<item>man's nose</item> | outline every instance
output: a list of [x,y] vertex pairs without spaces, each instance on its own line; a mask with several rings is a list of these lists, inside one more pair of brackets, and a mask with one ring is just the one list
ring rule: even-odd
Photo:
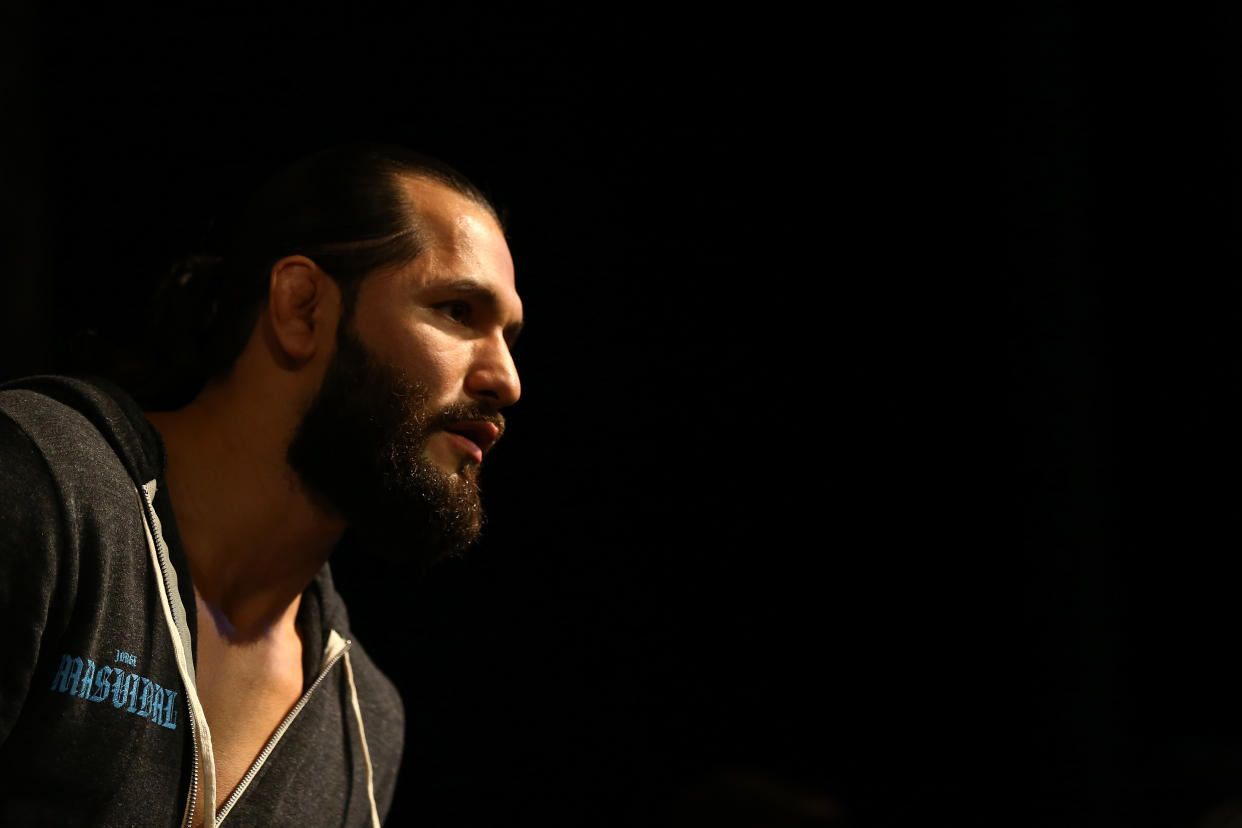
[[501,335],[480,342],[475,354],[474,363],[466,379],[466,390],[472,396],[486,400],[499,409],[517,402],[521,394],[520,379],[508,345]]

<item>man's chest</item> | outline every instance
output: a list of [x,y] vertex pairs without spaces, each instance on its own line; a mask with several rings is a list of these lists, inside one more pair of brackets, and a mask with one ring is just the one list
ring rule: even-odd
[[197,692],[209,726],[216,776],[216,807],[220,807],[238,787],[303,693],[303,677],[301,643],[296,634],[282,635],[252,643],[233,644],[218,634],[200,602],[198,623],[199,635],[197,650]]

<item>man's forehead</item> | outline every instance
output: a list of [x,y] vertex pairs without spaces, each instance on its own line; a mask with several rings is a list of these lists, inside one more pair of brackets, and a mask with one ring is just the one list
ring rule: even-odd
[[416,286],[440,286],[477,294],[492,293],[496,304],[506,306],[507,315],[520,320],[522,312],[521,300],[516,291],[512,257],[500,225],[487,209],[470,198],[437,181],[412,176],[403,178],[402,183],[422,232],[424,248],[418,257],[398,270]]
[[431,224],[447,232],[452,232],[453,225],[463,216],[475,216],[484,224],[494,225],[497,232],[503,236],[499,223],[491,213],[489,208],[440,181],[419,175],[402,175],[398,180],[406,201],[413,214],[425,224]]
[[482,240],[487,240],[497,247],[492,252],[508,258],[508,250],[501,227],[488,208],[469,197],[436,180],[406,175],[399,180],[412,218],[427,243],[441,245],[449,244],[476,248]]

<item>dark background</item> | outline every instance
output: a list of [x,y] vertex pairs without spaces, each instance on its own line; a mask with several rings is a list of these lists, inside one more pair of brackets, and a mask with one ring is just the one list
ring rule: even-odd
[[1238,194],[1242,104],[1241,19],[1227,3],[1155,12],[1109,10],[1080,4],[1046,4],[1015,14],[1008,32],[1010,78],[1004,124],[1012,310],[1013,404],[1021,451],[1018,460],[1025,618],[1032,645],[1021,676],[1033,689],[1032,781],[1042,824],[1233,826],[1242,818],[1242,709],[1237,655],[1240,419]]
[[1239,437],[1237,192],[1241,21],[1225,10],[1123,16],[1047,3],[1000,20],[949,19],[886,8],[813,20],[776,7],[699,15],[636,7],[607,10],[350,10],[293,17],[181,11],[129,17],[117,10],[58,17],[18,4],[0,29],[4,114],[0,375],[79,367],[83,342],[132,340],[150,288],[263,174],[306,151],[360,137],[400,142],[444,158],[479,182],[506,211],[528,326],[516,354],[525,392],[485,476],[490,525],[482,546],[424,578],[343,551],[333,563],[361,641],[402,689],[410,719],[393,825],[667,825],[702,801],[833,801],[850,825],[1197,825],[1242,793],[1242,685],[1237,674]]

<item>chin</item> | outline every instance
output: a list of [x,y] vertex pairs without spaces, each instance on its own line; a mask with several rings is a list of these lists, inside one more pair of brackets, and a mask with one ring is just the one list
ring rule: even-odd
[[[428,565],[443,557],[463,551],[477,540],[484,522],[478,487],[478,463],[449,446],[434,420],[438,412],[428,404],[428,391],[369,357],[363,345],[347,332],[338,335],[338,348],[319,391],[306,410],[287,452],[288,462],[309,492],[331,506],[356,532],[369,538],[376,552],[410,555]],[[470,410],[463,414],[482,417],[489,413]],[[464,416],[461,412],[440,413],[444,416]]]

